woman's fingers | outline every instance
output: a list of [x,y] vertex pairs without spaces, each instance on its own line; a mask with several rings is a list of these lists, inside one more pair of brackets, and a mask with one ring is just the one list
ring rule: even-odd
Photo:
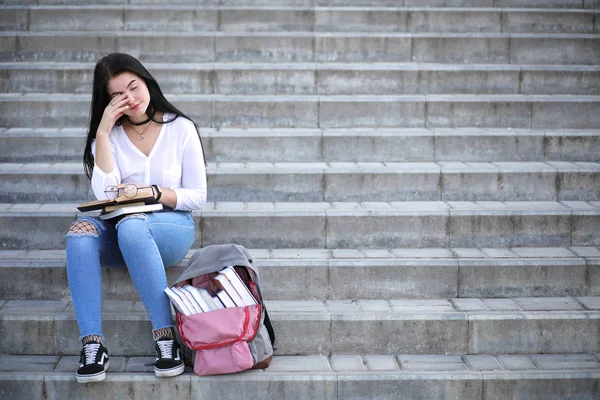
[[113,97],[109,103],[109,106],[117,106],[128,103],[129,101],[129,95],[126,93]]
[[128,102],[129,104],[129,99],[128,94],[124,94],[115,97],[110,101],[106,109],[112,116],[112,126],[120,118],[129,107]]

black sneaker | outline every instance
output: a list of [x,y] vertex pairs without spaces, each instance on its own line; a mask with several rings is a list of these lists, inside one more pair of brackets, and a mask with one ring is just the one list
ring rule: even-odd
[[105,372],[109,366],[109,358],[107,350],[102,344],[94,341],[91,341],[84,345],[81,351],[80,360],[80,366],[76,373],[77,381],[80,383],[86,383],[103,381],[105,378]]
[[184,362],[181,353],[180,345],[174,339],[160,339],[156,341],[156,361],[154,365],[154,372],[157,377],[170,377],[179,375],[183,373],[185,368]]

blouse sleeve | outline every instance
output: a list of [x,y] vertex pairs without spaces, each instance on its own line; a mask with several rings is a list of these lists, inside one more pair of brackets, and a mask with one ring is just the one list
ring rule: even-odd
[[203,153],[201,143],[195,128],[191,122],[185,124],[187,131],[182,160],[182,170],[181,187],[173,189],[177,196],[177,202],[175,210],[189,211],[201,209],[205,205],[207,196],[207,189],[206,172]]
[[[91,184],[94,194],[98,200],[105,200],[106,196],[104,192],[106,187],[119,184],[121,180],[121,176],[120,171],[116,162],[116,156],[114,146],[111,142],[111,148],[115,167],[112,172],[108,173],[103,171],[95,162],[92,173]],[[92,144],[92,153],[95,159],[96,149],[96,144],[95,140]]]

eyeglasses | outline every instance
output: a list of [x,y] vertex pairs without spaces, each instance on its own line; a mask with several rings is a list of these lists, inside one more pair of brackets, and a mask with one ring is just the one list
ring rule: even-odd
[[117,198],[117,197],[124,194],[127,198],[131,198],[135,197],[138,193],[138,187],[134,184],[127,184],[120,188],[116,186],[111,185],[111,186],[106,187],[104,192],[106,196],[109,200],[113,200]]

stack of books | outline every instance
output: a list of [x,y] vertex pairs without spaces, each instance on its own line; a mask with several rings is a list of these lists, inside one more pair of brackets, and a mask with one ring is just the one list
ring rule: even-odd
[[230,266],[220,271],[212,280],[212,282],[218,290],[212,295],[208,290],[188,285],[181,287],[166,288],[165,292],[169,298],[173,306],[177,311],[186,316],[194,314],[232,307],[241,307],[259,304],[258,303],[246,285],[236,272],[234,268]]
[[99,217],[104,220],[115,218],[127,214],[149,212],[160,210],[163,208],[162,204],[155,202],[154,192],[152,187],[139,187],[135,196],[129,197],[122,195],[117,197],[113,200],[100,200],[82,203],[77,206],[78,210],[84,212],[101,210]]

